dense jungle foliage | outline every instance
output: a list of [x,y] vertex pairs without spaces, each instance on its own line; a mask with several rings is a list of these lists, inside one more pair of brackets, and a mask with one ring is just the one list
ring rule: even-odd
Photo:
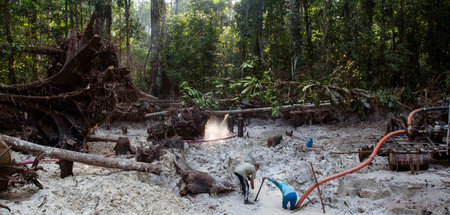
[[[394,109],[404,106],[411,107],[417,104],[418,99],[441,100],[450,96],[450,1],[446,0],[212,0],[47,0],[5,0],[0,3],[2,9],[0,37],[0,82],[6,84],[25,83],[45,78],[52,74],[50,66],[56,55],[34,52],[30,48],[54,46],[63,38],[67,38],[71,29],[83,31],[91,14],[96,10],[100,16],[105,18],[105,37],[115,42],[121,64],[130,68],[135,83],[145,91],[161,97],[179,97],[188,102],[193,101],[205,108],[217,107],[217,99],[231,99],[239,103],[242,99],[253,100],[274,107],[274,115],[279,105],[308,102],[317,103],[322,100],[327,100],[353,111],[363,112],[375,107]],[[160,88],[169,88],[165,92]]]

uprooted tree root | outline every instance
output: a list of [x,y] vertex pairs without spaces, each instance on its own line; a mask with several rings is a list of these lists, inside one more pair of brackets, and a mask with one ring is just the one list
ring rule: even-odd
[[196,106],[190,108],[186,108],[170,111],[169,110],[168,117],[166,123],[161,123],[151,127],[147,131],[149,135],[148,141],[152,140],[155,141],[160,141],[164,139],[170,139],[176,136],[179,136],[184,139],[193,139],[198,137],[203,136],[206,124],[209,118],[209,114],[206,112],[201,110]]
[[[37,170],[43,170],[44,167],[38,166],[39,162],[43,155],[43,154],[38,155],[35,159],[31,168],[29,168],[26,166],[17,164],[13,159],[11,162],[11,156],[10,151],[11,147],[9,147],[0,139],[0,191],[6,190],[9,185],[14,186],[17,184],[23,185],[28,184],[33,184],[42,189],[43,185],[37,180],[38,176]],[[0,203],[0,208],[4,208],[11,211],[9,207]]]
[[[97,18],[94,12],[84,32],[80,34],[73,29],[70,33],[70,39],[61,41],[61,48],[65,54],[65,58],[60,56],[50,68],[60,68],[59,72],[46,79],[26,84],[6,85],[0,84],[0,132],[9,135],[15,135],[20,134],[24,140],[31,141],[39,144],[79,151],[85,146],[86,138],[91,128],[102,122],[112,114],[117,104],[124,102],[135,100],[141,95],[132,82],[127,68],[120,68],[115,47],[111,41],[102,40],[103,19]],[[61,166],[61,178],[72,174],[73,163],[64,161]]]

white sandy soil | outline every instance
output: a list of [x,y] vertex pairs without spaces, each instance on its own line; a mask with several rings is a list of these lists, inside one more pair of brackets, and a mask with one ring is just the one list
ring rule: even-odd
[[[196,170],[207,172],[218,179],[227,180],[236,185],[236,191],[223,194],[203,194],[181,197],[178,193],[177,183],[180,177],[175,170],[170,153],[166,151],[161,160],[153,163],[161,166],[162,172],[161,176],[138,172],[104,168],[75,163],[73,176],[63,179],[59,178],[59,166],[54,163],[40,163],[46,171],[40,173],[39,181],[46,187],[41,190],[31,184],[0,193],[0,202],[11,208],[12,212],[0,208],[0,214],[159,214],[291,214],[292,211],[281,208],[281,192],[270,181],[265,181],[255,205],[244,205],[238,179],[232,172],[235,165],[241,161],[256,162],[262,166],[257,173],[258,178],[255,182],[255,189],[250,191],[250,199],[254,200],[263,176],[271,177],[281,182],[286,181],[302,196],[300,190],[306,191],[314,182],[309,166],[312,161],[318,180],[360,164],[357,154],[330,154],[330,152],[355,151],[365,145],[374,145],[384,134],[385,120],[370,122],[344,122],[320,125],[308,125],[294,128],[282,120],[265,120],[251,119],[247,127],[248,137],[204,143],[190,143],[182,152],[188,164]],[[327,214],[450,214],[450,170],[448,166],[432,165],[429,170],[413,175],[408,172],[389,172],[387,157],[376,157],[373,164],[347,176],[334,180],[320,186]],[[146,127],[150,122],[143,124],[128,125],[128,137],[134,146],[146,143]],[[317,191],[315,189],[309,197],[313,202],[295,214],[323,214]],[[103,154],[111,153],[115,143],[94,142],[89,144],[92,153]],[[114,137],[123,136],[120,129],[121,124],[109,130],[100,127],[95,134]],[[270,149],[266,145],[267,138],[278,134],[284,135],[281,144]],[[18,161],[33,159],[32,155],[13,152],[12,157]],[[308,138],[312,138],[314,142],[312,149],[304,145]],[[293,130],[293,137],[286,136],[284,132]]]

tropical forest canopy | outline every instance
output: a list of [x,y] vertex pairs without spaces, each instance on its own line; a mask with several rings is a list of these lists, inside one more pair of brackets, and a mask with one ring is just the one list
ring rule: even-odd
[[444,0],[206,0],[8,0],[0,3],[2,9],[0,37],[0,82],[5,84],[26,83],[46,78],[53,75],[51,65],[65,47],[58,47],[59,41],[68,38],[71,28],[81,32],[87,25],[91,14],[95,11],[105,20],[103,36],[115,43],[120,64],[129,68],[135,84],[147,92],[160,97],[179,97],[199,104],[204,108],[211,108],[217,105],[217,100],[227,98],[239,102],[245,99],[274,107],[274,115],[279,105],[327,100],[356,111],[376,106],[391,108],[414,105],[419,97],[442,99],[450,94],[450,1]]

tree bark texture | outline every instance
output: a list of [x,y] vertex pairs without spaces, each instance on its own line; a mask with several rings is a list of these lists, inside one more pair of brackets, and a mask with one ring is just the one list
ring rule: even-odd
[[326,71],[328,71],[329,56],[329,52],[327,39],[328,33],[328,28],[327,9],[327,0],[323,0],[323,15],[324,29],[322,41],[323,41],[324,51],[324,60],[325,66],[324,64],[325,70]]
[[289,16],[290,22],[290,26],[291,36],[293,44],[292,57],[292,66],[291,71],[292,69],[291,75],[293,80],[297,75],[297,71],[299,67],[302,60],[301,59],[302,42],[301,25],[300,8],[300,4],[299,0],[290,0],[290,6],[289,4],[290,12]]
[[130,36],[131,38],[130,31],[130,14],[131,0],[125,0],[125,16],[126,34],[126,56],[127,54],[126,65],[129,69],[131,65],[131,61],[130,44]]
[[151,21],[151,73],[152,77],[151,82],[151,94],[158,96],[160,95],[162,86],[162,57],[161,53],[162,49],[162,18],[164,10],[164,0],[152,0]]
[[[7,41],[11,46],[13,42],[11,31],[11,23],[10,4],[10,0],[6,0],[4,1],[4,5],[5,21]],[[8,77],[9,81],[11,84],[15,84],[17,82],[16,75],[14,69],[14,56],[12,52],[11,52],[8,57],[8,72],[9,70]]]
[[185,160],[178,155],[175,155],[174,163],[176,168],[180,173],[182,177],[178,184],[180,188],[179,194],[183,196],[188,194],[211,193],[222,193],[234,191],[234,188],[230,182],[226,181],[218,181],[208,173],[195,170],[190,167],[185,161]]
[[311,65],[313,61],[313,54],[312,39],[311,26],[309,18],[309,4],[308,0],[303,0],[304,16],[305,24],[306,36],[307,44],[308,62],[308,66],[312,66]]
[[148,163],[138,162],[126,159],[112,158],[108,158],[103,156],[83,153],[50,147],[43,146],[36,144],[31,143],[20,139],[0,134],[0,139],[8,145],[12,145],[14,149],[30,152],[44,153],[46,156],[74,162],[78,162],[91,165],[104,167],[111,168],[116,168],[126,170],[132,170],[144,172],[148,172],[159,175],[161,171],[153,165]]

